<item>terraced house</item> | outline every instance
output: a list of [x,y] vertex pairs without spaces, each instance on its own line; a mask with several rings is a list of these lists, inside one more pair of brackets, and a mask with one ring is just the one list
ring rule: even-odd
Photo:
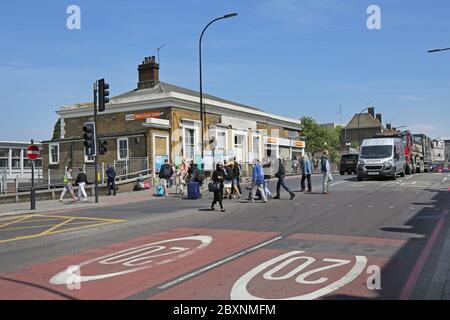
[[[147,57],[138,68],[138,83],[137,88],[112,98],[105,111],[99,114],[97,129],[99,140],[107,142],[107,153],[100,156],[99,163],[117,163],[132,159],[148,159],[148,165],[155,170],[165,157],[178,166],[183,158],[200,164],[202,147],[199,96],[199,92],[159,81],[159,66],[154,57]],[[285,159],[290,159],[304,152],[305,144],[300,138],[301,120],[271,114],[254,107],[203,94],[203,102],[206,109],[204,131],[205,169],[211,168],[213,162],[235,157],[243,163],[250,163],[255,159],[262,159],[269,150],[273,155]],[[83,144],[82,131],[83,124],[93,120],[93,102],[62,106],[57,112],[60,122],[52,141],[43,141],[43,162],[46,169],[62,169],[68,166],[76,167],[93,165],[93,158],[86,156],[86,151]]]

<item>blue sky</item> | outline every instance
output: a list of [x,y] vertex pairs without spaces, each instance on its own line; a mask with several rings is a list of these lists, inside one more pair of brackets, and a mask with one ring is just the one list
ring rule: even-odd
[[[342,104],[342,119],[346,122],[369,103],[374,105],[386,121],[390,121],[396,126],[409,126],[413,131],[426,133],[433,137],[450,136],[450,51],[431,55],[425,51],[437,47],[450,47],[450,2],[446,0],[423,1],[409,0],[223,0],[210,1],[146,0],[86,0],[58,1],[43,0],[39,1],[9,1],[2,3],[0,18],[0,105],[1,111],[0,140],[50,139],[57,116],[55,112],[61,105],[91,100],[92,81],[105,76],[111,86],[112,96],[136,88],[138,65],[144,56],[155,55],[157,47],[167,44],[161,51],[160,80],[193,89],[198,89],[198,37],[205,24],[214,18],[230,12],[240,13],[238,17],[217,22],[207,32],[204,39],[204,90],[214,95],[259,107],[269,112],[292,117],[311,116],[322,122],[340,122],[339,105]],[[373,3],[381,7],[383,29],[370,31],[366,28],[367,7]],[[82,30],[66,29],[67,7],[73,3],[81,7]]]

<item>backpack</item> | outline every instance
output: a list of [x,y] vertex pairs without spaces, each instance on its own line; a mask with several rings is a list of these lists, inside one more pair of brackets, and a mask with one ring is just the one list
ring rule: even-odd
[[164,187],[162,186],[157,186],[156,192],[156,196],[160,197],[164,196],[165,192]]

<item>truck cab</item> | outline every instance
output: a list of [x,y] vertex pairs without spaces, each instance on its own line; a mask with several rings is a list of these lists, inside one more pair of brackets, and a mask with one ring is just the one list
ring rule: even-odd
[[388,177],[394,180],[397,178],[397,174],[403,177],[405,176],[406,167],[405,150],[403,140],[397,137],[395,138],[375,138],[363,140],[361,147],[357,169],[357,177],[360,182],[365,178],[373,178]]

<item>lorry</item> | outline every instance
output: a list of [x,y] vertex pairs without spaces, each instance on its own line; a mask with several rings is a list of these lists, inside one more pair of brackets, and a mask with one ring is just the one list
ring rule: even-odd
[[366,139],[362,142],[357,169],[357,177],[358,181],[362,181],[364,178],[373,177],[388,177],[396,181],[397,175],[404,177],[406,172],[405,146],[402,138],[396,137],[375,137],[377,138]]
[[409,175],[417,173],[424,172],[424,147],[422,144],[421,140],[414,135],[408,130],[403,131],[398,131],[385,135],[379,135],[375,138],[387,137],[385,138],[400,138],[403,142],[404,146],[405,162],[405,174]]
[[412,137],[413,145],[413,149],[415,153],[415,173],[423,173],[426,171],[428,171],[425,165],[426,163],[430,163],[432,159],[431,152],[431,139],[423,134],[413,134]]

